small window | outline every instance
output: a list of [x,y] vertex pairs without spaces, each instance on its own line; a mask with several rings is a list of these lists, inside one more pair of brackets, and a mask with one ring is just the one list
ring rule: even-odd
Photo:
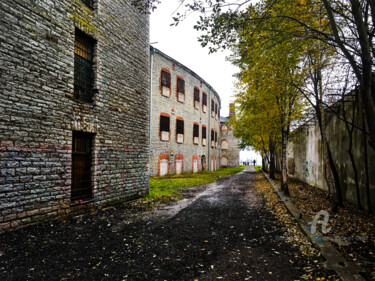
[[170,117],[169,117],[162,115],[160,117],[160,137],[162,141],[169,141],[170,123]]
[[185,81],[182,79],[178,77],[177,80],[177,100],[180,102],[184,102],[185,100]]
[[211,116],[214,117],[214,115],[215,103],[213,99],[211,101]]
[[216,131],[215,132],[215,148],[219,147],[218,146],[218,135]]
[[207,131],[206,126],[202,126],[202,145],[205,146],[207,141]]
[[198,144],[199,142],[199,124],[195,123],[194,122],[193,129],[193,142],[194,144]]
[[183,143],[184,141],[184,121],[179,119],[177,119],[176,122],[176,142],[179,143]]
[[214,130],[212,128],[211,133],[211,148],[214,148],[215,142],[214,140],[215,136]]
[[81,2],[87,6],[89,8],[93,10],[93,4],[94,0],[81,0]]
[[202,97],[202,110],[205,114],[207,111],[207,94],[203,92]]
[[216,102],[215,104],[215,119],[219,118],[218,117],[218,106]]
[[194,107],[197,109],[199,109],[200,103],[200,95],[199,90],[198,88],[194,88]]
[[223,150],[227,150],[228,148],[228,141],[227,140],[223,140],[221,143],[221,149]]
[[222,134],[226,134],[228,131],[228,127],[226,125],[222,125],[221,129],[222,133]]
[[171,75],[167,71],[163,70],[161,72],[161,92],[163,96],[165,96],[170,97],[171,91]]
[[74,98],[81,101],[90,103],[92,102],[93,76],[93,49],[96,41],[81,31],[77,29],[75,35],[75,45],[74,68]]

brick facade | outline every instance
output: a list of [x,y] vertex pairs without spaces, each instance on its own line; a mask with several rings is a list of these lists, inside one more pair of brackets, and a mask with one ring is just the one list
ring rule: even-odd
[[[198,171],[205,167],[209,169],[208,159],[215,159],[216,163],[215,167],[219,167],[219,147],[211,148],[211,128],[218,133],[220,123],[219,119],[220,105],[220,98],[214,89],[200,77],[192,71],[177,61],[169,57],[155,48],[151,48],[152,64],[152,99],[151,122],[151,142],[150,175],[160,175],[160,155],[169,155],[168,174],[172,174],[176,173],[176,164],[178,159],[182,160],[183,173],[193,172],[194,162],[195,158],[197,161]],[[166,114],[170,115],[169,140],[160,140],[160,116]],[[183,120],[184,127],[183,139],[182,143],[177,142],[177,119]],[[199,125],[199,134],[198,143],[194,144],[194,124]],[[170,85],[164,81],[161,81],[162,71],[170,74]],[[199,106],[196,106],[194,99],[194,89],[199,90]],[[179,97],[178,84],[178,79],[183,86],[184,98]],[[203,125],[206,129],[206,144],[204,144],[202,137],[202,129]],[[211,116],[211,99],[218,109],[216,116],[213,108]],[[207,95],[206,102],[206,112],[204,112],[203,99],[203,93]],[[171,95],[163,94],[170,91]]]
[[[84,5],[80,0],[41,1],[3,0],[0,4],[1,15],[0,82],[0,231],[30,224],[45,219],[69,214],[116,200],[138,197],[146,194],[148,189],[147,164],[149,141],[148,123],[149,97],[149,20],[147,15],[139,14],[129,1],[94,0],[93,10]],[[89,199],[81,200],[71,200],[72,178],[73,170],[72,166],[73,132],[86,132],[92,143],[89,156],[91,166],[89,178],[91,182]],[[92,84],[92,102],[77,100],[75,88],[75,58],[77,35],[82,34],[92,43]]]

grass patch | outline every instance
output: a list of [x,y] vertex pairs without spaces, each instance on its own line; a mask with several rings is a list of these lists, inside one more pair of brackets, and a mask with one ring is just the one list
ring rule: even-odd
[[221,178],[241,171],[245,168],[243,167],[239,167],[237,168],[221,168],[216,171],[203,171],[199,173],[192,174],[170,175],[161,177],[157,176],[154,177],[150,177],[149,186],[149,195],[145,196],[145,200],[166,201],[175,198],[180,199],[180,192],[190,186],[203,185],[216,181]]

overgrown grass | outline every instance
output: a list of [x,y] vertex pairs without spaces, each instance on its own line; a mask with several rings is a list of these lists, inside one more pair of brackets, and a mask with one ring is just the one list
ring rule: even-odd
[[180,192],[190,186],[203,185],[208,184],[226,176],[242,171],[245,167],[240,167],[236,168],[221,168],[216,171],[203,171],[199,173],[191,174],[172,175],[160,177],[158,176],[150,177],[149,186],[149,195],[144,198],[148,200],[164,201],[180,197]]

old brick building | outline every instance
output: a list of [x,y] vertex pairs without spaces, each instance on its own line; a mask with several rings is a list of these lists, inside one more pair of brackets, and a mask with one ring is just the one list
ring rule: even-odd
[[[71,0],[49,1],[1,0],[0,5],[1,24],[0,73],[0,231],[46,219],[75,212],[115,200],[143,196],[148,190],[147,162],[149,146],[148,118],[149,102],[149,16],[138,13],[129,1],[95,0]],[[168,64],[167,68],[173,71]]]
[[219,166],[220,151],[219,153],[220,97],[214,89],[198,75],[180,63],[155,48],[151,47],[152,80],[151,117],[150,132],[151,138],[150,175],[179,174],[185,172],[197,172],[203,169],[216,170]]
[[220,117],[220,134],[221,148],[220,165],[223,167],[239,167],[239,155],[240,151],[239,144],[239,140],[233,136],[233,132],[230,128],[229,123],[229,118],[233,116],[234,114],[233,104],[230,104],[229,117]]

